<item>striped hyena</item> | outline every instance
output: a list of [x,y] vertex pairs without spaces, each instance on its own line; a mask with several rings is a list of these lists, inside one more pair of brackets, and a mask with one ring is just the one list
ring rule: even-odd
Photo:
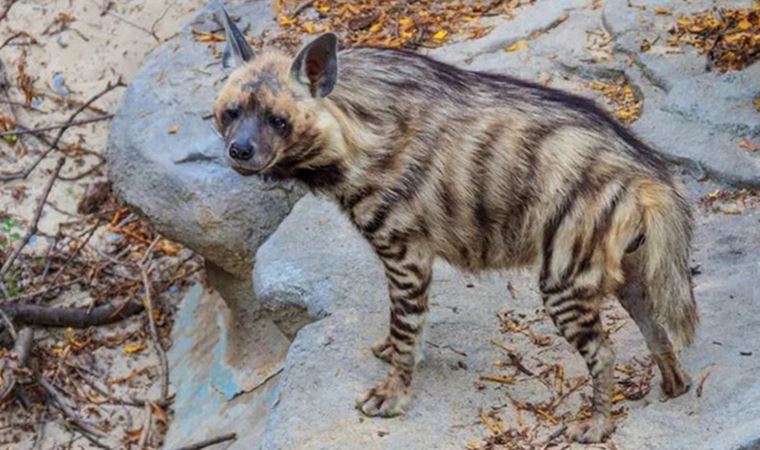
[[536,265],[545,309],[564,337],[583,355],[593,380],[593,414],[569,431],[577,441],[598,442],[614,429],[610,415],[614,354],[600,320],[600,305],[606,296],[614,294],[637,323],[661,371],[663,393],[672,398],[689,390],[690,380],[680,366],[667,332],[680,345],[691,343],[697,322],[688,264],[692,219],[681,189],[659,156],[587,99],[506,76],[463,70],[408,51],[379,48],[353,48],[338,52],[336,35],[324,34],[305,46],[294,59],[273,50],[256,56],[224,11],[219,14],[228,35],[224,63],[239,63],[216,98],[215,117],[226,144],[227,161],[239,174],[298,179],[317,192],[334,200],[372,246],[385,267],[391,304],[389,335],[372,347],[374,354],[390,363],[388,376],[358,399],[357,407],[368,416],[391,416],[403,413],[411,399],[410,387],[425,323],[433,263],[436,256],[470,272]]

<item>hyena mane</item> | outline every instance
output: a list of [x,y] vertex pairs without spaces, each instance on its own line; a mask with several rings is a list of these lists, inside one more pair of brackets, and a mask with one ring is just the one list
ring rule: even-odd
[[581,97],[507,76],[464,70],[412,52],[380,48],[353,48],[338,52],[336,35],[325,34],[303,48],[294,59],[272,51],[254,58],[240,34],[223,13],[231,54],[240,64],[217,97],[216,118],[225,140],[230,165],[242,174],[298,179],[335,201],[371,244],[385,268],[391,302],[390,333],[372,348],[376,355],[392,363],[387,378],[361,396],[356,406],[368,416],[401,414],[410,402],[412,373],[419,358],[434,258],[442,258],[464,270],[479,271],[536,265],[545,309],[564,337],[582,354],[594,381],[593,417],[576,425],[570,433],[579,441],[597,442],[613,431],[610,409],[614,355],[600,320],[600,304],[607,295],[616,296],[638,324],[662,373],[664,393],[674,397],[688,390],[689,380],[678,363],[666,329],[680,345],[692,341],[697,320],[688,267],[691,216],[680,187],[659,156],[590,101]]

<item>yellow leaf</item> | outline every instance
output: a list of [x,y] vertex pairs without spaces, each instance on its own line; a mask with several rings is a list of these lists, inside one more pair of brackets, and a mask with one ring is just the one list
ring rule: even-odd
[[625,396],[622,392],[617,392],[613,395],[612,400],[612,402],[615,403],[625,400],[626,397]]
[[468,450],[476,450],[480,448],[480,446],[477,441],[471,440],[472,441],[468,441],[466,445]]
[[737,27],[740,31],[744,31],[749,30],[752,26],[751,22],[745,18],[746,19],[741,20],[737,25]]
[[124,352],[130,354],[138,353],[145,349],[147,345],[143,342],[136,342],[134,343],[130,343],[125,345],[124,348]]
[[413,21],[411,18],[407,17],[403,17],[399,19],[398,23],[401,28],[407,28],[413,25]]
[[444,30],[441,30],[439,31],[433,35],[433,37],[435,40],[442,41],[447,37],[448,33],[448,32]]
[[303,29],[306,33],[311,34],[315,33],[314,32],[314,25],[312,22],[308,22],[303,25]]
[[318,11],[323,14],[327,13],[330,11],[330,7],[326,5],[325,5],[318,7]]
[[514,52],[522,50],[528,48],[528,41],[524,40],[520,40],[505,49],[506,52]]

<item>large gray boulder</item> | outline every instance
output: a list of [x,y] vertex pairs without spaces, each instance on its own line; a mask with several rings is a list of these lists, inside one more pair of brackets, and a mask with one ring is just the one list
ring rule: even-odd
[[[174,38],[151,53],[130,84],[113,121],[107,152],[110,179],[117,195],[133,209],[145,217],[164,235],[182,243],[204,257],[208,264],[212,284],[243,313],[254,307],[250,276],[256,249],[276,228],[303,192],[293,185],[266,186],[256,177],[243,178],[228,168],[224,161],[223,146],[210,117],[214,98],[224,76],[219,59],[214,59],[208,45],[194,40],[192,30],[209,31],[218,29],[211,6],[206,8]],[[253,36],[274,25],[271,4],[266,1],[228,2],[231,14],[241,17]]]

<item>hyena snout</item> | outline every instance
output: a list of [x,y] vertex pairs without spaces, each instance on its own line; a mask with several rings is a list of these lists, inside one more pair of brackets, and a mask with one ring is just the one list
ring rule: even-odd
[[228,153],[230,158],[236,161],[249,161],[254,155],[256,151],[256,145],[250,141],[242,140],[235,140],[229,144]]

